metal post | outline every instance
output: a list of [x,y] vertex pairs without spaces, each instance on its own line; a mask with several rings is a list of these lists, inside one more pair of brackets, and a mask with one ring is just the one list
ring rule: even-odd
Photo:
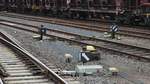
[[43,35],[42,28],[40,30],[40,40],[44,39],[43,38]]
[[41,25],[40,32],[40,40],[43,40],[43,35],[46,35],[46,31],[47,29],[43,27],[45,26]]
[[115,37],[115,31],[113,29],[111,33],[111,38],[114,39]]

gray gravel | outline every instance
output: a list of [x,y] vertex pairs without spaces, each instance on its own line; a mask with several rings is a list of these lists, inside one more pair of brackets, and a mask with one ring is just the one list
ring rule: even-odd
[[[26,32],[19,30],[12,29],[1,25],[0,28],[6,31],[11,35],[21,42],[23,47],[39,59],[48,66],[52,65],[51,63],[61,69],[73,70],[75,65],[77,64],[81,64],[77,62],[78,57],[78,54],[81,48],[80,46],[76,45],[69,45],[69,43],[62,41],[56,41],[48,40],[38,41],[32,38],[32,37],[34,34]],[[120,71],[123,72],[127,73],[130,78],[132,78],[131,80],[143,82],[143,84],[149,84],[150,80],[149,75],[150,77],[150,63],[146,62],[138,61],[133,59],[129,59],[124,55],[114,53],[103,50],[98,50],[101,52],[102,60],[98,61],[89,62],[86,64],[104,64],[109,66],[113,66],[119,68]],[[88,76],[82,77],[84,76],[79,77],[75,77],[76,79],[81,81],[82,84],[115,84],[113,83],[122,84],[132,84],[132,83],[122,78],[118,77],[103,77],[97,74],[93,76]],[[64,59],[63,58],[64,53],[71,53],[74,57],[73,62],[70,64],[66,64]]]
[[[8,20],[17,22],[21,22],[27,24],[39,26],[42,24],[46,27],[52,29],[64,31],[78,34],[86,36],[92,36],[90,37],[95,36],[97,38],[99,38],[106,39],[102,36],[104,36],[103,32],[98,32],[92,31],[92,32],[88,30],[80,29],[79,31],[79,29],[74,27],[70,27],[59,25],[52,24],[48,23],[39,22],[31,21],[20,19],[8,17],[0,16],[0,19]],[[124,36],[120,36],[121,38],[121,40],[114,40],[108,39],[106,40],[116,41],[114,42],[118,41],[116,42],[127,43],[133,45],[139,46],[141,47],[150,48],[150,44],[149,46],[150,40],[148,39],[144,39],[140,38],[139,40],[139,38]]]

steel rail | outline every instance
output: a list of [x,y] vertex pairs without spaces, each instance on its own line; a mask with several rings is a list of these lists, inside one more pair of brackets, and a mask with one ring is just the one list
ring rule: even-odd
[[[108,30],[109,28],[97,26],[98,25],[91,25],[87,24],[77,23],[69,21],[62,20],[58,19],[59,20],[50,19],[46,19],[39,17],[41,18],[36,17],[32,16],[34,17],[30,16],[26,16],[20,15],[20,17],[17,17],[17,15],[13,15],[15,16],[11,15],[11,16],[6,14],[7,15],[3,15],[6,16],[16,18],[20,18],[21,19],[35,21],[48,23],[62,25],[67,26],[74,27],[82,29],[94,31],[99,32],[106,32],[110,30]],[[123,29],[119,29],[119,33],[118,31],[117,34],[122,35],[136,37],[141,38],[150,39],[150,37],[147,35],[150,35],[150,33],[141,32],[137,31],[131,31]]]
[[[99,20],[91,19],[93,20],[86,19],[88,20],[82,20],[70,19],[66,18],[68,19],[62,18],[64,19],[60,18],[48,17],[49,18],[48,19],[52,19],[63,20],[67,20],[72,21],[73,20],[77,22],[78,21],[82,21],[86,23],[89,22],[89,23],[94,22],[100,22],[106,24],[107,23],[111,23],[115,21],[113,21]],[[3,15],[6,14],[8,15],[9,14],[13,15],[11,14],[16,15],[23,15],[33,17],[40,18],[44,18],[45,19],[46,18],[47,20],[47,17],[45,16],[35,16],[27,14],[23,14],[8,12],[3,11],[1,12],[0,13],[1,14]],[[142,25],[144,26],[140,25],[136,26],[137,25],[132,26],[134,25],[121,24],[121,27],[130,27],[134,29],[135,28],[142,29],[140,28],[149,29],[149,26],[146,26]]]
[[[63,39],[73,42],[74,42],[85,45],[92,45],[98,48],[100,48],[112,51],[124,54],[128,55],[132,57],[137,57],[138,59],[142,59],[150,61],[150,58],[148,57],[144,57],[142,56],[129,53],[119,50],[113,49],[115,48],[110,48],[103,46],[97,45],[90,43],[88,43],[77,40],[67,38],[58,36],[56,35],[52,35],[49,33],[45,35],[54,37],[58,38]],[[34,30],[22,28],[15,26],[3,24],[4,25],[19,29],[31,32],[36,33],[37,33],[39,32]],[[79,35],[78,35],[70,33],[66,32],[68,33],[62,32],[64,34],[72,35],[81,36]],[[137,46],[129,45],[119,43],[118,44],[123,45],[137,47],[138,49],[138,47]],[[56,30],[50,30],[54,32],[55,31],[60,33],[62,33]],[[117,43],[113,42],[111,42],[116,44],[117,44]],[[105,41],[105,40],[103,41],[108,42],[110,41]],[[35,29],[37,29],[38,30],[36,26]],[[150,49],[148,49],[146,50],[150,50]],[[140,46],[139,48],[141,48],[142,49]],[[143,48],[144,49],[145,49],[147,48]]]
[[[139,47],[135,45],[132,45],[123,43],[115,42],[107,40],[106,40],[99,38],[94,38],[91,36],[92,37],[88,36],[85,36],[73,33],[63,31],[59,30],[51,29],[47,29],[47,30],[55,32],[69,35],[74,36],[81,38],[84,37],[85,38],[92,39],[97,41],[110,42],[108,43],[120,44],[121,45],[134,47],[147,50],[150,50],[150,49],[142,47]],[[32,27],[38,30],[40,28],[37,26],[32,25],[21,23],[15,22],[4,20],[4,21],[16,24],[26,26]],[[12,27],[15,27],[12,25],[5,24],[0,22],[0,24],[5,25]],[[20,27],[18,27],[14,26],[18,29],[20,29]],[[23,28],[22,28],[24,30],[28,30]]]
[[0,84],[4,84],[4,83],[1,77],[0,79]]
[[[20,56],[24,56],[30,59],[30,61],[31,61],[40,69],[41,69],[42,72],[43,70],[44,74],[45,74],[52,80],[57,84],[69,84],[54,72],[50,69],[44,64],[36,58],[22,47],[15,42],[11,39],[9,37],[5,36],[8,37],[5,39],[1,37],[0,36],[0,41],[4,44],[8,46],[14,50],[18,53],[23,54]],[[9,39],[11,42],[8,41],[8,38],[9,38]],[[0,33],[3,34],[4,36],[4,33]],[[12,42],[14,43],[11,43]]]
[[[126,79],[131,82],[135,84],[138,84],[136,82],[124,77],[125,76],[121,76],[121,77]],[[73,41],[76,42],[78,43],[78,41]],[[86,44],[86,43],[82,43],[85,44]],[[93,46],[95,46],[94,44]],[[98,45],[97,47],[99,47]],[[49,36],[49,35],[48,34],[48,36]],[[88,45],[89,44],[87,44],[87,45]],[[117,50],[117,52],[118,52],[118,51]],[[121,51],[121,53],[122,53],[122,52]]]

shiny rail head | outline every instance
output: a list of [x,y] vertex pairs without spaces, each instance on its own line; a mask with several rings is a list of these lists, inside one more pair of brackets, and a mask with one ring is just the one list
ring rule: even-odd
[[8,36],[10,35],[7,36],[6,32],[0,32],[0,34],[4,36],[6,38],[0,37],[0,41],[8,46],[9,46],[14,49],[18,51],[19,52],[21,52],[24,56],[28,57],[31,61],[41,69],[42,69],[46,72],[48,73],[46,73],[50,78],[51,76],[51,78],[55,83],[60,84],[69,84],[67,82],[54,72],[50,69],[44,64],[39,60],[36,58],[22,47],[18,44],[17,45],[17,41],[16,43],[14,39],[11,39],[13,38]]

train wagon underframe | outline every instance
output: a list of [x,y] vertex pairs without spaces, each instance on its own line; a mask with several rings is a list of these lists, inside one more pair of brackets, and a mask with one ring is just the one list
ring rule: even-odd
[[98,11],[80,11],[70,10],[70,12],[69,12],[72,18],[86,19],[93,19],[91,18],[95,19],[93,18],[98,19],[104,19],[111,20],[115,20],[116,13],[114,12],[116,11],[111,12],[113,11],[107,12],[101,12],[100,10]]

